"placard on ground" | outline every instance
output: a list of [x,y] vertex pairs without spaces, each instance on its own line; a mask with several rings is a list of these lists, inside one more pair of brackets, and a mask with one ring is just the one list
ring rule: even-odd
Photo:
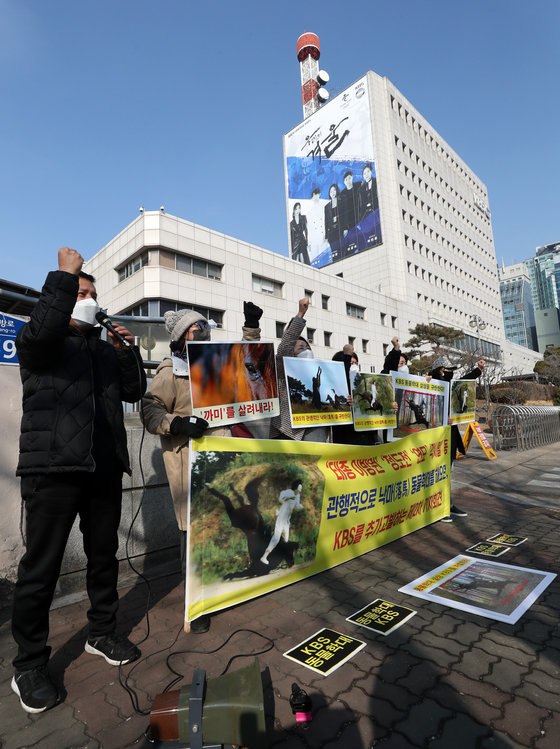
[[498,557],[505,553],[509,550],[509,547],[498,544],[484,542],[480,542],[466,549],[467,552],[473,552],[485,556],[494,557]]
[[555,578],[557,574],[485,560],[481,560],[462,555],[459,555],[399,589],[399,591],[437,603],[511,624],[515,623],[528,609]]
[[357,612],[346,618],[346,620],[364,627],[372,631],[383,635],[387,635],[401,626],[413,616],[417,613],[414,610],[382,599],[377,599]]
[[331,629],[324,628],[283,654],[287,658],[320,674],[326,676],[333,672],[354,655],[365,647],[366,643]]
[[527,540],[527,537],[516,536],[503,533],[499,533],[487,539],[489,541],[495,543],[503,544],[507,546],[517,546],[523,543]]

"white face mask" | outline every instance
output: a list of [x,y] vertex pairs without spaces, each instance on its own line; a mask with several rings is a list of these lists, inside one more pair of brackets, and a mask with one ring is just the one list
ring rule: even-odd
[[359,372],[359,365],[355,364],[352,364],[350,367],[349,371],[353,373],[358,372]]
[[314,359],[313,354],[311,350],[310,349],[306,349],[297,354],[298,359],[299,358],[306,359]]
[[409,373],[409,369],[407,365],[403,365],[403,366],[398,368],[398,371],[404,373]]
[[96,300],[92,298],[89,298],[77,301],[71,314],[72,319],[82,328],[91,328],[97,324],[95,316],[100,309]]

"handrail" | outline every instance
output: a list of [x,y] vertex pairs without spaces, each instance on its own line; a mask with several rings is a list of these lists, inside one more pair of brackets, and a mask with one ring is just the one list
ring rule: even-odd
[[493,446],[495,450],[505,450],[509,449],[526,450],[560,441],[560,407],[554,406],[496,405],[492,414],[493,434]]

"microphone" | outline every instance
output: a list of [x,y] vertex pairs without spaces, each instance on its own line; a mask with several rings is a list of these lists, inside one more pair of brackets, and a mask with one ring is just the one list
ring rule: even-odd
[[110,332],[120,342],[129,348],[131,345],[121,334],[117,332],[112,323],[109,317],[101,310],[95,314],[95,318],[100,325]]

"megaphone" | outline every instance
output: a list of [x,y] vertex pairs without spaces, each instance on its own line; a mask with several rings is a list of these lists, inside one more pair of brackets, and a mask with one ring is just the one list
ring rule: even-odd
[[262,683],[259,662],[256,657],[252,664],[238,671],[208,680],[204,670],[195,670],[191,687],[184,687],[180,690],[160,694],[154,699],[150,715],[150,738],[155,741],[175,741],[188,742],[191,749],[203,749],[205,741],[215,744],[234,744],[251,749],[262,749],[267,746]]

